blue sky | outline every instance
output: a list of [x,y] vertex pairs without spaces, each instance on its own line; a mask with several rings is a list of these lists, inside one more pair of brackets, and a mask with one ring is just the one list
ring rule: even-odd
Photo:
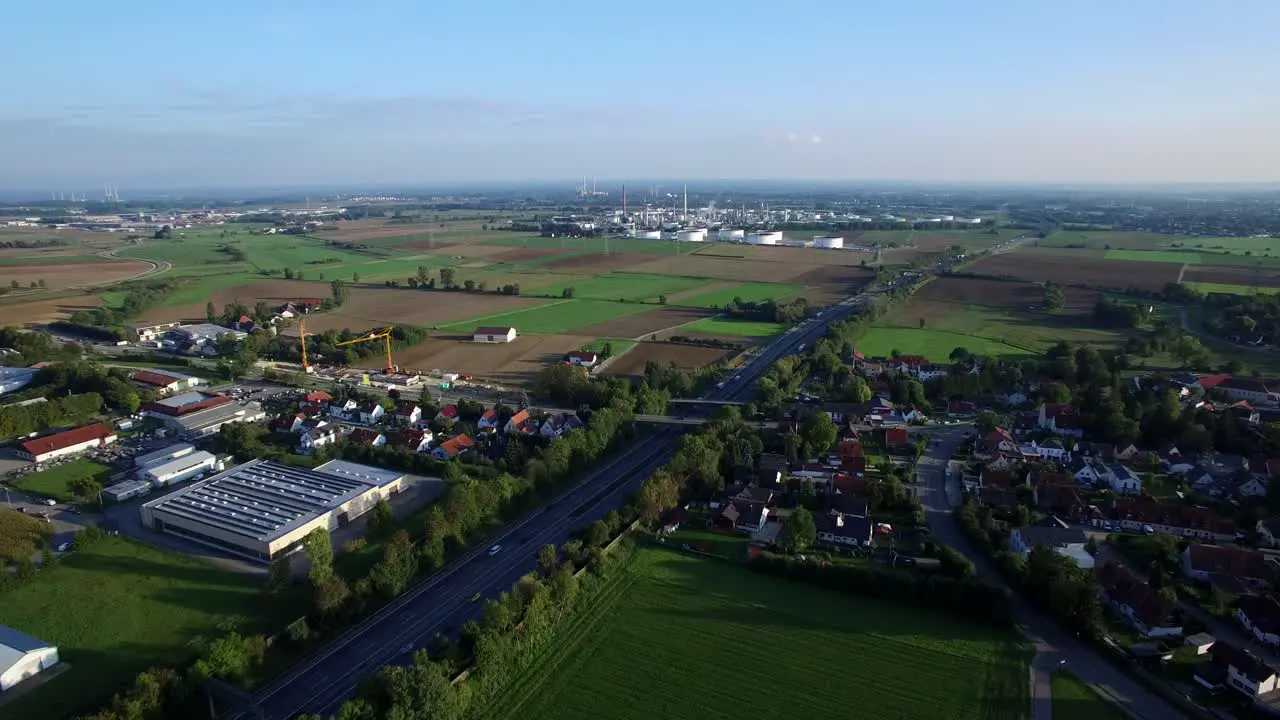
[[487,2],[403,2],[399,0],[181,3],[135,0],[119,4],[15,2],[5,9],[5,38],[0,48],[0,188],[140,186],[383,184],[627,177],[1046,182],[1269,181],[1280,179],[1278,105],[1280,1],[1135,0],[1057,3],[1008,0],[809,1]]

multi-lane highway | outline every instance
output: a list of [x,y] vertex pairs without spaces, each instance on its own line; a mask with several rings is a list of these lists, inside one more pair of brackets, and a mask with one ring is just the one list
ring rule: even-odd
[[[644,480],[672,457],[680,430],[663,426],[643,440],[622,449],[603,467],[547,505],[510,526],[482,546],[476,548],[355,627],[260,692],[254,698],[262,717],[272,720],[285,720],[301,713],[333,714],[354,692],[360,681],[388,663],[406,662],[438,632],[452,633],[481,608],[484,601],[510,588],[518,578],[535,568],[536,549],[547,543],[561,545],[575,531],[605,516]],[[828,324],[854,314],[875,292],[854,297],[789,330],[740,368],[735,374],[705,396],[711,400],[736,400],[748,395],[756,378],[780,358],[817,340]],[[502,547],[495,555],[489,552],[494,544]]]

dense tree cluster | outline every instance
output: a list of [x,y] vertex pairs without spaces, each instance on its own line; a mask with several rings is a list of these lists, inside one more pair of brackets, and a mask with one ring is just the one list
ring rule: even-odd
[[795,324],[807,317],[810,311],[807,299],[801,297],[781,302],[771,299],[756,302],[734,297],[722,310],[731,317],[755,321],[777,323],[790,326]]

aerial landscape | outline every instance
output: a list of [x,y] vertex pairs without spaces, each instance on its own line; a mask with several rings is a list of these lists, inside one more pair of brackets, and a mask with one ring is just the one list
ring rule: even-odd
[[1256,92],[1280,71],[1272,37],[1280,6],[1247,2],[1207,11],[1147,2],[1062,8],[924,2],[922,18],[863,4],[759,8],[666,3],[631,9],[501,3],[484,8],[315,3],[304,12],[232,1],[218,8],[15,8],[0,67],[16,67],[0,126],[0,720],[328,720],[937,719],[1280,718],[1280,177],[1272,98]]

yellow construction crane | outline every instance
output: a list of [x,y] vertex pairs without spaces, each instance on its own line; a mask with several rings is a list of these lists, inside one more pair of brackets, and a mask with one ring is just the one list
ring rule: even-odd
[[394,327],[391,326],[372,331],[354,339],[335,344],[335,348],[379,339],[383,339],[385,343],[385,352],[386,362],[385,373],[390,374],[396,372],[396,366],[393,364],[391,350],[391,338]]
[[306,343],[305,318],[299,321],[299,333],[301,341],[301,356],[304,373],[309,374],[314,372],[314,371],[308,362]]

